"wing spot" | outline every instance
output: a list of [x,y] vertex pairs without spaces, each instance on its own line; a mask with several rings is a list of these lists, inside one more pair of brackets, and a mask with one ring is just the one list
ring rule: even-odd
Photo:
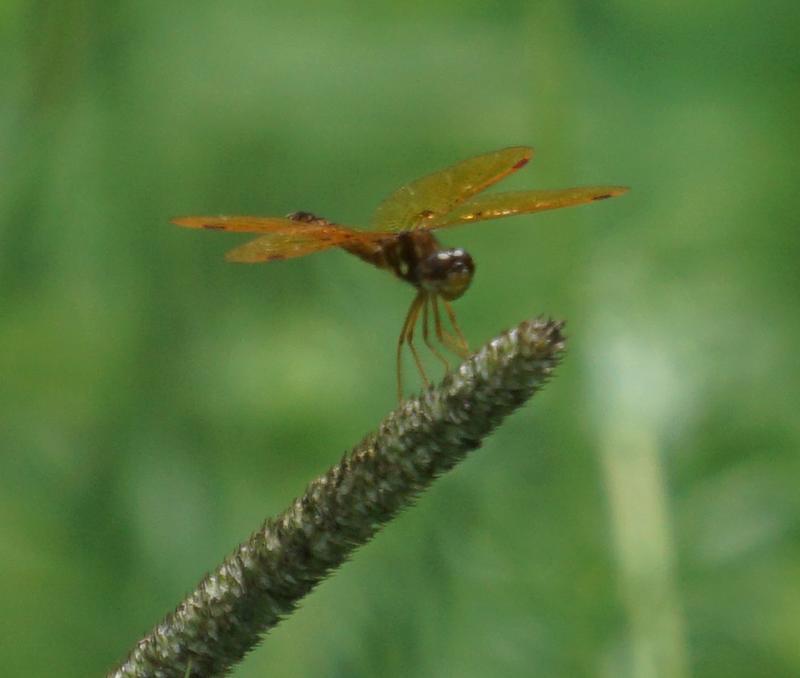
[[612,195],[610,194],[604,194],[592,197],[592,201],[597,201],[607,199],[612,197]]
[[202,228],[209,230],[225,230],[225,226],[224,225],[214,224],[204,224],[203,223]]
[[521,168],[526,165],[529,161],[529,159],[527,158],[523,158],[519,161],[514,165],[513,164],[512,170],[517,170]]

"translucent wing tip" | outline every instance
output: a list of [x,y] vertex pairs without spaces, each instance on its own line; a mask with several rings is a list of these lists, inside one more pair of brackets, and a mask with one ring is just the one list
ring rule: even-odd
[[265,254],[258,255],[245,249],[240,248],[236,248],[227,252],[224,257],[227,262],[236,263],[248,263],[252,264],[265,262],[271,260],[276,260],[284,258],[284,257],[274,255],[272,256]]
[[619,196],[629,191],[629,187],[625,186],[608,186],[606,187],[599,187],[594,189],[595,193],[590,200],[597,201]]
[[534,149],[526,146],[517,146],[507,149],[510,151],[516,151],[520,156],[518,161],[511,167],[511,171],[515,171],[525,166],[531,159],[534,153]]
[[178,216],[170,219],[171,223],[182,227],[191,228],[201,228],[215,230],[221,230],[224,228],[216,222],[215,224],[215,219],[210,217],[190,216]]

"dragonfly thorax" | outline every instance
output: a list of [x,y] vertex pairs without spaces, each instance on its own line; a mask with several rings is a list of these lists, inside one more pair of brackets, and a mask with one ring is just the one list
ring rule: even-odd
[[444,249],[433,252],[418,263],[416,272],[420,287],[432,293],[439,295],[446,300],[453,300],[463,295],[468,288],[474,275],[475,266],[472,258],[465,250],[458,248]]

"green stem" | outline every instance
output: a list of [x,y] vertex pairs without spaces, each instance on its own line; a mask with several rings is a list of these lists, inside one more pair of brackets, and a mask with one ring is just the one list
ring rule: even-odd
[[301,599],[439,476],[464,458],[509,414],[543,386],[565,350],[561,323],[539,319],[525,322],[493,340],[461,365],[459,369],[415,399],[403,403],[380,424],[377,432],[369,435],[336,465],[309,485],[304,494],[282,513],[268,521],[198,585],[195,591],[137,644],[125,661],[107,675],[115,677],[132,676],[174,677],[222,675],[258,643],[262,635],[295,609]]

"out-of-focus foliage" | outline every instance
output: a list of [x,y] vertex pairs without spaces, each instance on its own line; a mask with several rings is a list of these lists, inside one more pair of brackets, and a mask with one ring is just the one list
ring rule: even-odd
[[544,312],[569,320],[570,353],[547,391],[328,581],[236,671],[239,676],[795,676],[800,674],[800,481],[799,240],[796,214],[800,4],[789,2],[587,2],[291,3],[23,2],[7,0],[0,9],[0,522],[2,541],[0,660],[4,676],[98,676],[265,516],[279,510],[394,406],[393,346],[412,291],[342,252],[253,268],[226,264],[221,255],[243,238],[178,230],[167,223],[170,215],[192,213],[282,214],[302,208],[345,223],[366,224],[378,200],[402,183],[476,153],[514,144],[535,145],[538,155],[507,187],[560,187],[584,183],[629,184],[632,193],[611,202],[447,231],[441,239],[470,249],[479,267],[472,290],[456,304],[464,331],[476,344],[524,317]]

